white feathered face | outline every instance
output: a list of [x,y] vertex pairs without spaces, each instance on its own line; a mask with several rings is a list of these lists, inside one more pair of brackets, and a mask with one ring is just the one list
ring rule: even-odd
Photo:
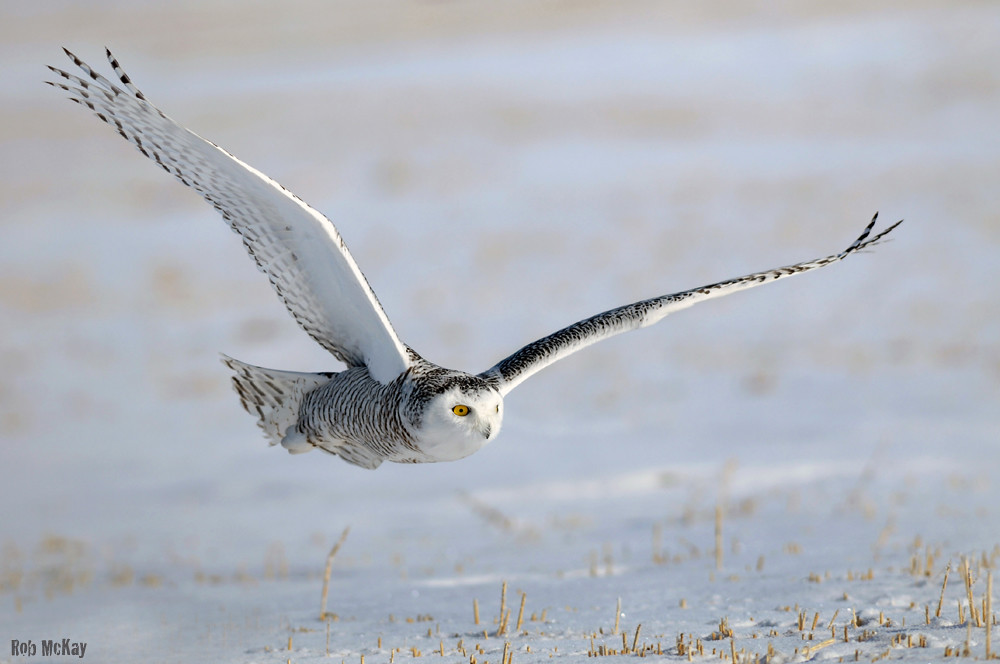
[[424,413],[421,448],[443,461],[459,459],[469,455],[480,449],[495,438],[501,429],[503,410],[502,396],[494,389],[480,389],[474,390],[452,387],[430,400]]

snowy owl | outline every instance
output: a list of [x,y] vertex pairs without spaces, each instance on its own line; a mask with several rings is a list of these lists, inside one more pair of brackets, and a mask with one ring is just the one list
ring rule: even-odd
[[332,222],[275,181],[167,117],[136,88],[109,50],[106,56],[120,84],[112,83],[70,52],[65,52],[84,75],[78,76],[50,66],[62,80],[50,83],[90,110],[153,161],[207,200],[235,231],[296,322],[323,347],[348,367],[340,372],[302,373],[260,368],[223,356],[243,405],[271,441],[294,454],[319,449],[370,470],[387,460],[400,463],[456,461],[479,450],[499,434],[504,413],[503,397],[524,380],[545,367],[596,342],[655,323],[671,313],[703,301],[830,265],[877,243],[900,222],[869,238],[875,217],[858,239],[838,254],[628,304],[584,319],[527,345],[479,374],[447,369],[427,361],[399,339],[375,295]]

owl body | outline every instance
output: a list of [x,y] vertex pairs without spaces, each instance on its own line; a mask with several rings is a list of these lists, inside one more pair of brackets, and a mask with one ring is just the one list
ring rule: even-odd
[[434,365],[408,349],[412,363],[409,369],[387,384],[373,379],[366,367],[351,367],[343,371],[305,374],[261,368],[230,358],[223,359],[234,373],[234,385],[246,410],[258,416],[258,423],[268,436],[272,445],[279,444],[294,455],[318,449],[336,455],[355,465],[373,469],[385,460],[401,463],[425,463],[457,460],[476,452],[496,437],[502,424],[502,396],[488,379]]

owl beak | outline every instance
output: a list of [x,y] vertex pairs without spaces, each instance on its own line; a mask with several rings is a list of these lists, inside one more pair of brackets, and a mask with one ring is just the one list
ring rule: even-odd
[[481,430],[481,432],[486,440],[490,439],[491,430],[491,426],[490,424],[486,424]]

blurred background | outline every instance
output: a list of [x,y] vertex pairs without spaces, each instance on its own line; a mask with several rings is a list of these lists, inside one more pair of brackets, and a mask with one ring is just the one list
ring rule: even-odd
[[[226,570],[260,566],[275,541],[284,542],[291,565],[317,557],[346,522],[370,524],[351,537],[392,537],[438,497],[552,480],[597,481],[606,473],[737,462],[751,486],[757,470],[798,460],[851,468],[916,460],[975,459],[971,472],[993,476],[1000,425],[1000,5],[990,2],[466,2],[462,1],[130,2],[4,2],[0,9],[0,207],[0,505],[0,540],[25,556],[52,534],[88,542],[106,558],[140,566],[175,554]],[[109,46],[138,87],[166,113],[279,181],[335,221],[403,340],[427,358],[448,367],[480,372],[522,345],[576,320],[620,304],[839,251],[855,238],[876,210],[883,224],[906,218],[889,243],[829,269],[684,311],[654,327],[602,343],[538,374],[508,396],[504,432],[492,446],[456,464],[361,471],[328,456],[292,457],[268,447],[230,389],[219,352],[266,367],[333,371],[339,366],[295,326],[232,234],[212,209],[43,81],[46,63],[69,69],[62,45],[107,74],[103,46]]]

